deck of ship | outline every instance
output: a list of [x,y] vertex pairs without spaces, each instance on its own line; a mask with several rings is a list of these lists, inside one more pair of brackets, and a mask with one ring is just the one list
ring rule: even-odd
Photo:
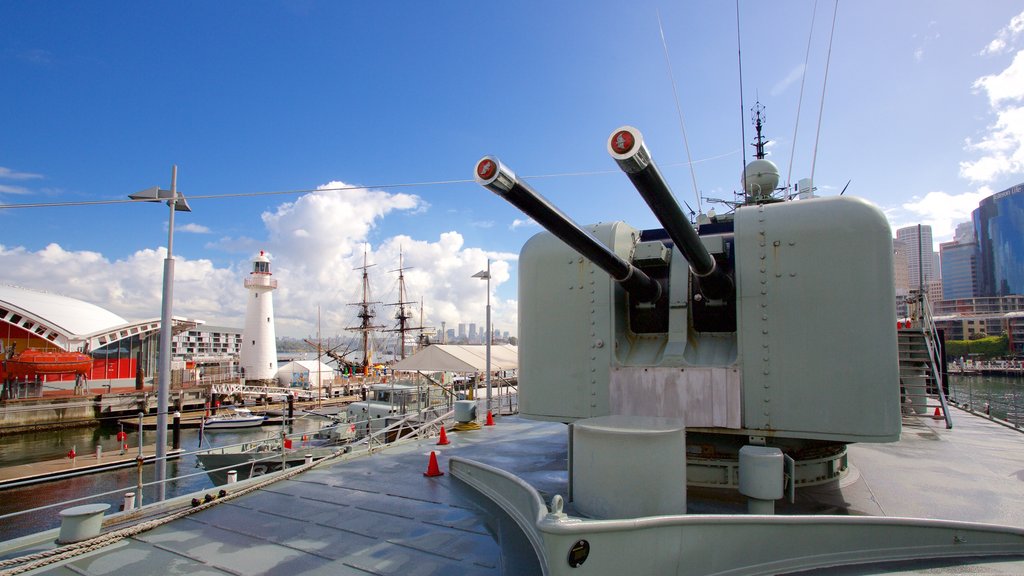
[[[449,434],[451,445],[436,446],[436,439],[413,441],[380,453],[320,467],[135,536],[98,551],[41,569],[38,573],[61,574],[332,574],[536,574],[536,567],[519,564],[528,552],[513,560],[501,554],[497,538],[510,535],[496,514],[471,496],[471,490],[450,476],[424,477],[430,450],[437,450],[442,471],[451,455],[458,455],[511,471],[538,489],[547,502],[553,494],[567,494],[567,427],[510,417],[482,430]],[[816,507],[840,514],[945,519],[995,523],[1024,529],[1024,434],[957,410],[952,431],[929,419],[906,421],[900,443],[856,446],[850,448],[851,473],[835,487],[801,490],[797,508]],[[1014,574],[1022,565],[990,562],[985,566],[994,573]],[[20,554],[54,547],[50,540],[26,546]],[[19,555],[12,549],[0,547],[3,557]],[[721,505],[730,509],[735,504],[724,498]]]

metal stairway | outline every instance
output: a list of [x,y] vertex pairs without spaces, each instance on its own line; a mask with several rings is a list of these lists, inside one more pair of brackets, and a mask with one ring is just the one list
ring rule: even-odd
[[941,353],[942,345],[933,321],[927,296],[923,293],[914,291],[908,299],[910,307],[909,319],[897,322],[901,400],[904,417],[923,417],[945,420],[946,428],[952,428],[952,421],[949,412],[944,383],[944,360]]

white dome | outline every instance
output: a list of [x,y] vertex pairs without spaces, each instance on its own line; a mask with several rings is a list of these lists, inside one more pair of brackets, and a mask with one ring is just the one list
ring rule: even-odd
[[768,196],[774,192],[777,187],[780,178],[778,168],[773,162],[763,159],[756,159],[747,164],[745,171],[745,191],[748,196],[759,196],[763,197]]

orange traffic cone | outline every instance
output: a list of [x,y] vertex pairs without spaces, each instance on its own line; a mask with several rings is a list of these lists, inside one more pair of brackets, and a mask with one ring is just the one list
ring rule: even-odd
[[490,410],[487,413],[485,425],[488,426],[493,426],[495,425],[492,413]]
[[941,414],[940,407],[936,406],[933,417],[933,419],[942,419],[945,417]]
[[440,430],[440,434],[439,439],[437,445],[447,445],[450,443],[447,437],[446,432],[444,427],[442,426]]
[[427,471],[423,473],[424,476],[429,477],[435,477],[440,476],[444,474],[439,468],[435,452],[431,450]]

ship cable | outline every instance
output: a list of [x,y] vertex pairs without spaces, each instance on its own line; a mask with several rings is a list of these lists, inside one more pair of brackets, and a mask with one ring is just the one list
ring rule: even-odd
[[739,92],[741,115],[741,125],[742,179],[743,193],[745,196],[747,189],[747,173],[746,168],[747,164],[745,150],[746,143],[745,136],[745,114],[743,88],[742,59],[740,17],[739,0],[736,0],[736,17],[737,39],[738,72],[739,82]]
[[669,76],[672,88],[684,145],[690,170],[692,183],[698,206],[698,212],[702,212],[701,197],[697,186],[693,161],[688,143],[683,113],[681,107],[670,59],[659,10],[657,12],[658,23]]
[[812,156],[812,161],[810,177],[813,186],[815,174],[816,159],[820,135],[820,131],[827,84],[828,75],[833,43],[836,19],[838,11],[838,6],[839,0],[835,0],[835,4],[827,54],[821,100],[819,109],[818,126],[817,126],[815,143]]
[[808,67],[811,44],[816,16],[817,0],[815,0],[812,11],[811,23],[807,45],[799,95],[794,128],[794,135],[792,141],[789,165],[787,172],[786,184],[787,192],[791,181],[791,177],[798,131],[799,121],[802,108],[802,103]]
[[[337,192],[367,189],[387,190],[385,189],[451,185],[456,184],[475,183],[475,179],[452,179],[446,180],[368,185],[352,185],[286,190],[190,195],[188,200],[213,200],[282,195],[294,195],[327,192]],[[106,200],[92,200],[6,204],[0,204],[0,209],[74,207],[121,204],[142,202],[146,200],[122,199],[110,199]],[[621,174],[620,170],[595,170],[593,171],[578,171],[522,176],[527,179],[534,179]],[[692,165],[715,160],[736,154],[736,149],[731,151],[704,158],[682,162],[667,163],[662,166],[678,166],[684,164]]]

